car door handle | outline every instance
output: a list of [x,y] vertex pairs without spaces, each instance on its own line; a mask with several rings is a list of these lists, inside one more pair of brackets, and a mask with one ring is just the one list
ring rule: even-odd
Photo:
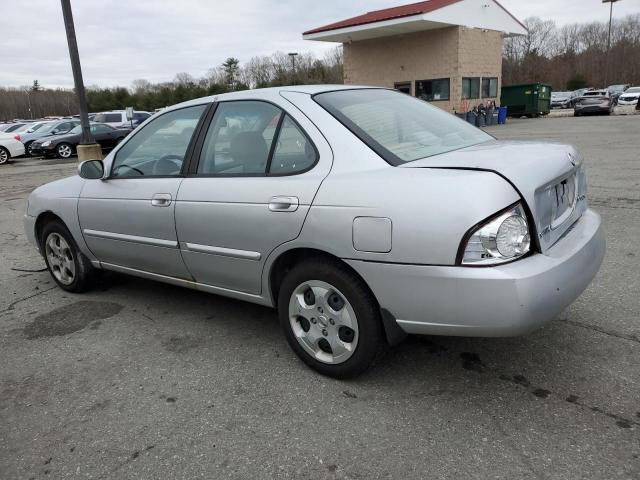
[[269,210],[275,212],[292,212],[297,210],[299,205],[299,200],[297,197],[289,196],[276,196],[271,198],[269,205]]
[[172,196],[169,194],[154,194],[151,201],[152,206],[159,207],[167,207],[171,205],[172,201]]

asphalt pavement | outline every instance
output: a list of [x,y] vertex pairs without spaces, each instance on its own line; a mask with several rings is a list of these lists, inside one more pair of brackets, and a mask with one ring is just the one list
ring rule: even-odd
[[350,382],[325,378],[308,369],[292,354],[279,330],[274,310],[212,295],[115,274],[105,274],[94,291],[81,295],[67,294],[55,286],[37,253],[28,245],[21,224],[27,196],[34,187],[75,172],[75,161],[24,159],[0,168],[0,479],[58,478],[368,479],[640,479],[640,116],[511,120],[507,126],[487,128],[499,138],[528,139],[541,138],[573,143],[583,152],[588,170],[590,205],[602,215],[609,248],[600,273],[586,292],[555,321],[529,336],[506,339],[410,337],[363,376]]

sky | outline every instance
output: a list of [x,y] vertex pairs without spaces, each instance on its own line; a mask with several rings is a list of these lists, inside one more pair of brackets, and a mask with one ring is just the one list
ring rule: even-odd
[[[130,86],[133,79],[146,79],[152,82],[171,81],[177,72],[186,72],[198,78],[230,56],[238,57],[242,62],[256,55],[269,55],[277,51],[312,52],[320,56],[336,45],[302,40],[303,31],[374,10],[412,2],[410,0],[96,0],[71,0],[74,16],[85,85],[114,86]],[[73,83],[60,4],[59,0],[0,0],[2,35],[0,42],[0,86],[31,85],[36,78],[43,87],[72,87]],[[603,5],[601,0],[501,0],[502,5],[519,19],[535,16],[556,21],[560,25],[567,23],[608,20],[608,5]],[[640,11],[640,0],[621,0],[613,6],[615,18]]]

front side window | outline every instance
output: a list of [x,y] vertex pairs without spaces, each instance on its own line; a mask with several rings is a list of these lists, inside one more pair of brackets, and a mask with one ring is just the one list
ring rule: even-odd
[[314,95],[313,99],[390,164],[397,165],[467,147],[492,140],[491,136],[448,113],[427,103],[397,92],[383,89],[355,89],[351,90],[341,90]]
[[450,96],[450,79],[445,79],[423,80],[416,81],[415,96],[423,100],[430,101],[449,100]]
[[118,152],[114,160],[111,173],[112,177],[169,176],[179,175],[181,170],[190,141],[201,117],[207,105],[199,105],[172,111],[157,117],[134,135]]
[[[497,96],[498,82],[498,78],[482,78],[482,94],[483,98],[496,98]],[[567,98],[570,92],[562,92],[565,94],[563,98]]]
[[476,99],[480,98],[480,78],[462,78],[462,95],[464,99]]

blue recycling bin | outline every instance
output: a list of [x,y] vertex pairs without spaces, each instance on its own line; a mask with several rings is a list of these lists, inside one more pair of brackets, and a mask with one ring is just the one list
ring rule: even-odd
[[503,125],[501,124],[505,124],[507,116],[507,107],[499,107],[498,120],[498,124]]

